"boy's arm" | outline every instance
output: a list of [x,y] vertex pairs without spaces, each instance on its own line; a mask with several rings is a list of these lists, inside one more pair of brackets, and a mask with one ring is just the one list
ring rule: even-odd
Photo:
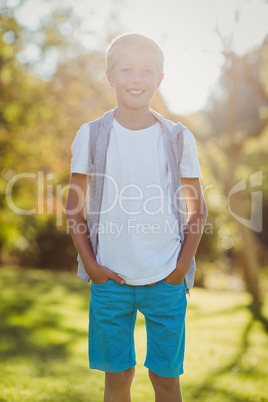
[[199,179],[197,178],[181,178],[182,185],[188,213],[187,226],[185,232],[185,238],[177,263],[175,270],[164,279],[169,283],[174,284],[178,284],[183,282],[186,274],[189,269],[201,238],[207,215],[206,205],[204,199]]
[[87,224],[84,215],[84,208],[88,185],[91,176],[83,174],[73,173],[71,177],[69,191],[66,206],[66,215],[68,228],[75,246],[83,262],[84,268],[94,283],[104,283],[110,279],[111,279],[121,284],[125,284],[125,281],[108,268],[98,264],[93,254],[88,236]]

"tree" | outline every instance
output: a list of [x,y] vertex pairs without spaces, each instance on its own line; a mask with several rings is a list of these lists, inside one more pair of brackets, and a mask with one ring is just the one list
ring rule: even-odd
[[[74,40],[69,40],[73,30],[80,26],[70,10],[62,9],[53,13],[36,32],[31,32],[25,27],[19,25],[11,9],[1,17],[0,29],[0,88],[1,92],[0,115],[0,193],[0,247],[5,255],[16,255],[18,262],[36,266],[67,267],[76,263],[75,252],[70,236],[66,232],[64,213],[65,197],[70,174],[71,146],[76,133],[82,124],[102,116],[104,112],[116,106],[114,91],[106,84],[104,53],[97,51],[86,52],[79,45],[74,53]],[[52,47],[59,55],[53,74],[42,79],[38,74],[39,64],[45,60]],[[35,42],[40,48],[40,60],[31,61],[19,56],[30,42]],[[25,174],[30,176],[16,181],[12,189],[11,198],[4,193],[15,176]],[[157,104],[158,111],[166,108],[161,97],[158,93],[153,104]],[[18,208],[37,211],[26,215],[16,212],[16,208],[10,208],[11,202]],[[66,28],[67,23],[69,34],[65,37],[62,25]],[[39,45],[34,39],[43,38]],[[55,258],[55,253],[59,254],[59,259]]]
[[[242,218],[235,221],[242,238],[240,253],[247,290],[252,294],[254,302],[259,302],[260,298],[258,278],[260,268],[257,245],[257,238],[255,232],[261,230],[260,225],[246,224],[249,220],[251,206],[248,198],[250,194],[243,191],[234,191],[234,186],[246,177],[254,177],[256,163],[250,166],[246,163],[252,155],[248,148],[249,144],[255,140],[261,138],[267,125],[267,119],[260,118],[260,111],[267,103],[267,93],[261,78],[261,72],[263,64],[263,55],[267,50],[267,41],[264,41],[263,46],[244,56],[239,56],[232,51],[229,42],[223,40],[224,48],[225,63],[220,81],[221,96],[212,98],[211,108],[208,114],[211,126],[211,134],[206,143],[207,159],[215,177],[222,186],[222,190],[227,196],[234,192],[233,196],[229,198],[231,215]],[[261,172],[258,177],[261,178]]]

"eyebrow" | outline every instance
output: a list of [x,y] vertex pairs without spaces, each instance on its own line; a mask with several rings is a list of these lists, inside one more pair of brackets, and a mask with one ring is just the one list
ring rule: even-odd
[[[123,63],[119,65],[122,67],[126,67],[131,66],[135,63]],[[150,65],[143,65],[142,68],[152,68],[155,66],[152,64],[148,64]]]

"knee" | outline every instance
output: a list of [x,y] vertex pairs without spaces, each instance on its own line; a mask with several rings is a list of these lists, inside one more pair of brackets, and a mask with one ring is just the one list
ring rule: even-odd
[[130,387],[134,376],[135,370],[134,366],[128,369],[120,372],[114,373],[105,373],[105,382],[106,386],[110,389],[121,389],[126,387]]
[[160,391],[164,392],[171,393],[171,394],[180,392],[180,380],[178,375],[178,377],[170,378],[162,377],[158,375],[150,370],[149,371],[149,377],[153,386],[155,390],[156,391]]

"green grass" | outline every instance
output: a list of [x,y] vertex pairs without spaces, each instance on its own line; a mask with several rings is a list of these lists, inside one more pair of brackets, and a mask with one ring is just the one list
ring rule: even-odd
[[[10,267],[0,268],[0,401],[52,401],[63,402],[74,401],[97,402],[102,401],[104,376],[101,372],[88,369],[87,344],[88,306],[90,295],[90,287],[84,284],[73,274]],[[194,288],[188,298],[185,373],[181,379],[184,401],[221,402],[268,401],[268,319],[268,302],[260,309],[253,309],[250,296],[246,293],[211,291]],[[132,398],[133,402],[154,401],[153,391],[148,378],[147,371],[143,366],[146,338],[143,316],[138,314],[135,337],[138,364],[132,390]]]

